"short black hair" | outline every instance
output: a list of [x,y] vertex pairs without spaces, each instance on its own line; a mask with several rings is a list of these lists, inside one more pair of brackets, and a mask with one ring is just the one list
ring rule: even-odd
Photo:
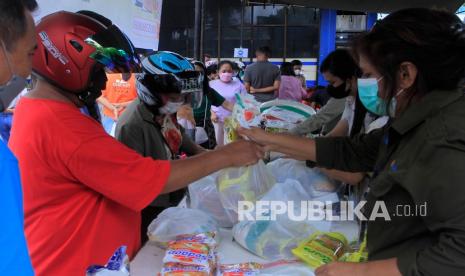
[[26,34],[27,30],[27,20],[25,11],[33,12],[38,6],[37,2],[34,0],[0,0],[0,40],[4,43],[7,50],[11,50],[15,45],[18,40]]
[[212,75],[213,74],[217,73],[218,69],[218,65],[214,64],[211,65],[206,68],[206,70],[205,74],[208,76]]
[[268,46],[262,46],[258,48],[257,48],[256,52],[258,52],[264,54],[268,57],[271,57],[272,52],[270,47]]
[[293,68],[294,65],[292,63],[288,62],[283,62],[280,67],[281,75],[288,76],[295,76],[295,74]]
[[337,49],[329,54],[323,61],[320,67],[320,73],[329,72],[344,81],[347,79],[354,77],[357,77],[361,75],[361,71],[356,62],[349,51],[345,49]]
[[304,64],[299,60],[292,60],[291,62],[292,66],[301,66]]
[[223,65],[230,65],[233,70],[234,70],[234,63],[231,61],[228,60],[225,60],[221,61],[218,65],[218,70],[220,70]]

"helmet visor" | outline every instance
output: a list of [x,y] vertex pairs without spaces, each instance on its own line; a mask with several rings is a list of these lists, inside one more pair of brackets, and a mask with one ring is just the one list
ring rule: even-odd
[[176,75],[178,79],[181,83],[181,93],[186,95],[187,101],[190,102],[191,106],[195,109],[200,107],[202,103],[203,97],[203,76],[200,72],[194,71],[184,71],[177,74]]
[[115,25],[111,25],[104,31],[96,34],[86,39],[85,42],[97,49],[89,56],[94,60],[103,65],[108,73],[135,73],[140,72],[140,62],[138,56],[136,55],[134,47],[128,37]]

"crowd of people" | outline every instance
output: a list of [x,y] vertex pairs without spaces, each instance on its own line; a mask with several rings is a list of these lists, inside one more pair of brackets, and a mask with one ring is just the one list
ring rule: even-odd
[[[90,11],[60,12],[45,16],[36,27],[31,14],[38,6],[34,0],[5,0],[0,3],[0,109],[3,122],[14,118],[11,131],[2,130],[0,153],[1,206],[5,216],[0,239],[3,247],[0,270],[7,275],[83,275],[88,265],[104,263],[118,246],[127,244],[129,257],[133,258],[145,240],[147,225],[165,208],[178,205],[190,183],[224,168],[248,166],[264,158],[265,152],[274,151],[321,169],[329,177],[347,184],[347,196],[367,201],[366,213],[372,211],[377,201],[384,200],[390,212],[399,204],[414,206],[426,202],[429,208],[427,217],[394,217],[390,222],[378,219],[362,224],[368,242],[369,261],[365,263],[332,263],[316,269],[316,275],[464,275],[465,217],[463,189],[465,152],[465,100],[464,89],[465,67],[465,32],[463,23],[451,13],[429,9],[407,9],[392,13],[354,41],[351,49],[337,49],[324,59],[319,70],[329,84],[324,90],[329,99],[318,112],[286,134],[268,133],[259,128],[237,130],[244,139],[224,145],[224,123],[233,110],[237,94],[251,95],[260,103],[278,99],[299,102],[310,98],[300,61],[284,62],[279,67],[270,62],[271,49],[267,46],[256,49],[256,61],[250,65],[228,60],[217,62],[207,54],[202,62],[188,59],[176,53],[165,51],[152,52],[140,58],[127,36],[109,19]],[[26,88],[26,78],[32,73],[34,86],[15,103],[14,99]]]

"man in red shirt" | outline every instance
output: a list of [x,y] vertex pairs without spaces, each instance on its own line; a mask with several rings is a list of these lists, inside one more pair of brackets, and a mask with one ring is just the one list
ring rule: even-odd
[[17,106],[10,144],[12,150],[18,158],[23,182],[26,237],[36,275],[84,275],[88,265],[105,263],[118,246],[127,245],[131,259],[140,247],[140,210],[149,205],[158,195],[180,189],[192,182],[217,170],[230,166],[242,166],[255,163],[262,155],[261,148],[250,142],[243,141],[186,160],[176,161],[158,161],[141,156],[108,135],[97,121],[79,111],[79,107],[93,108],[106,82],[104,67],[108,70],[129,71],[135,63],[132,45],[125,35],[105,17],[89,12],[70,13],[59,12],[43,18],[37,27],[38,49],[33,60],[33,69],[38,79],[36,86],[31,92],[21,99]]

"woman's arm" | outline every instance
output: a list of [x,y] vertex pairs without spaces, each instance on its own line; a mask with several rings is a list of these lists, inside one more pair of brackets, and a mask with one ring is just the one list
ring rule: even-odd
[[320,171],[322,172],[329,177],[336,180],[353,185],[358,185],[364,178],[365,174],[360,172],[360,173],[345,172],[343,171],[328,169],[321,168]]
[[387,260],[374,261],[363,263],[337,262],[331,263],[320,267],[315,270],[316,276],[338,276],[342,275],[363,276],[402,276],[397,266],[397,258],[385,259]]

